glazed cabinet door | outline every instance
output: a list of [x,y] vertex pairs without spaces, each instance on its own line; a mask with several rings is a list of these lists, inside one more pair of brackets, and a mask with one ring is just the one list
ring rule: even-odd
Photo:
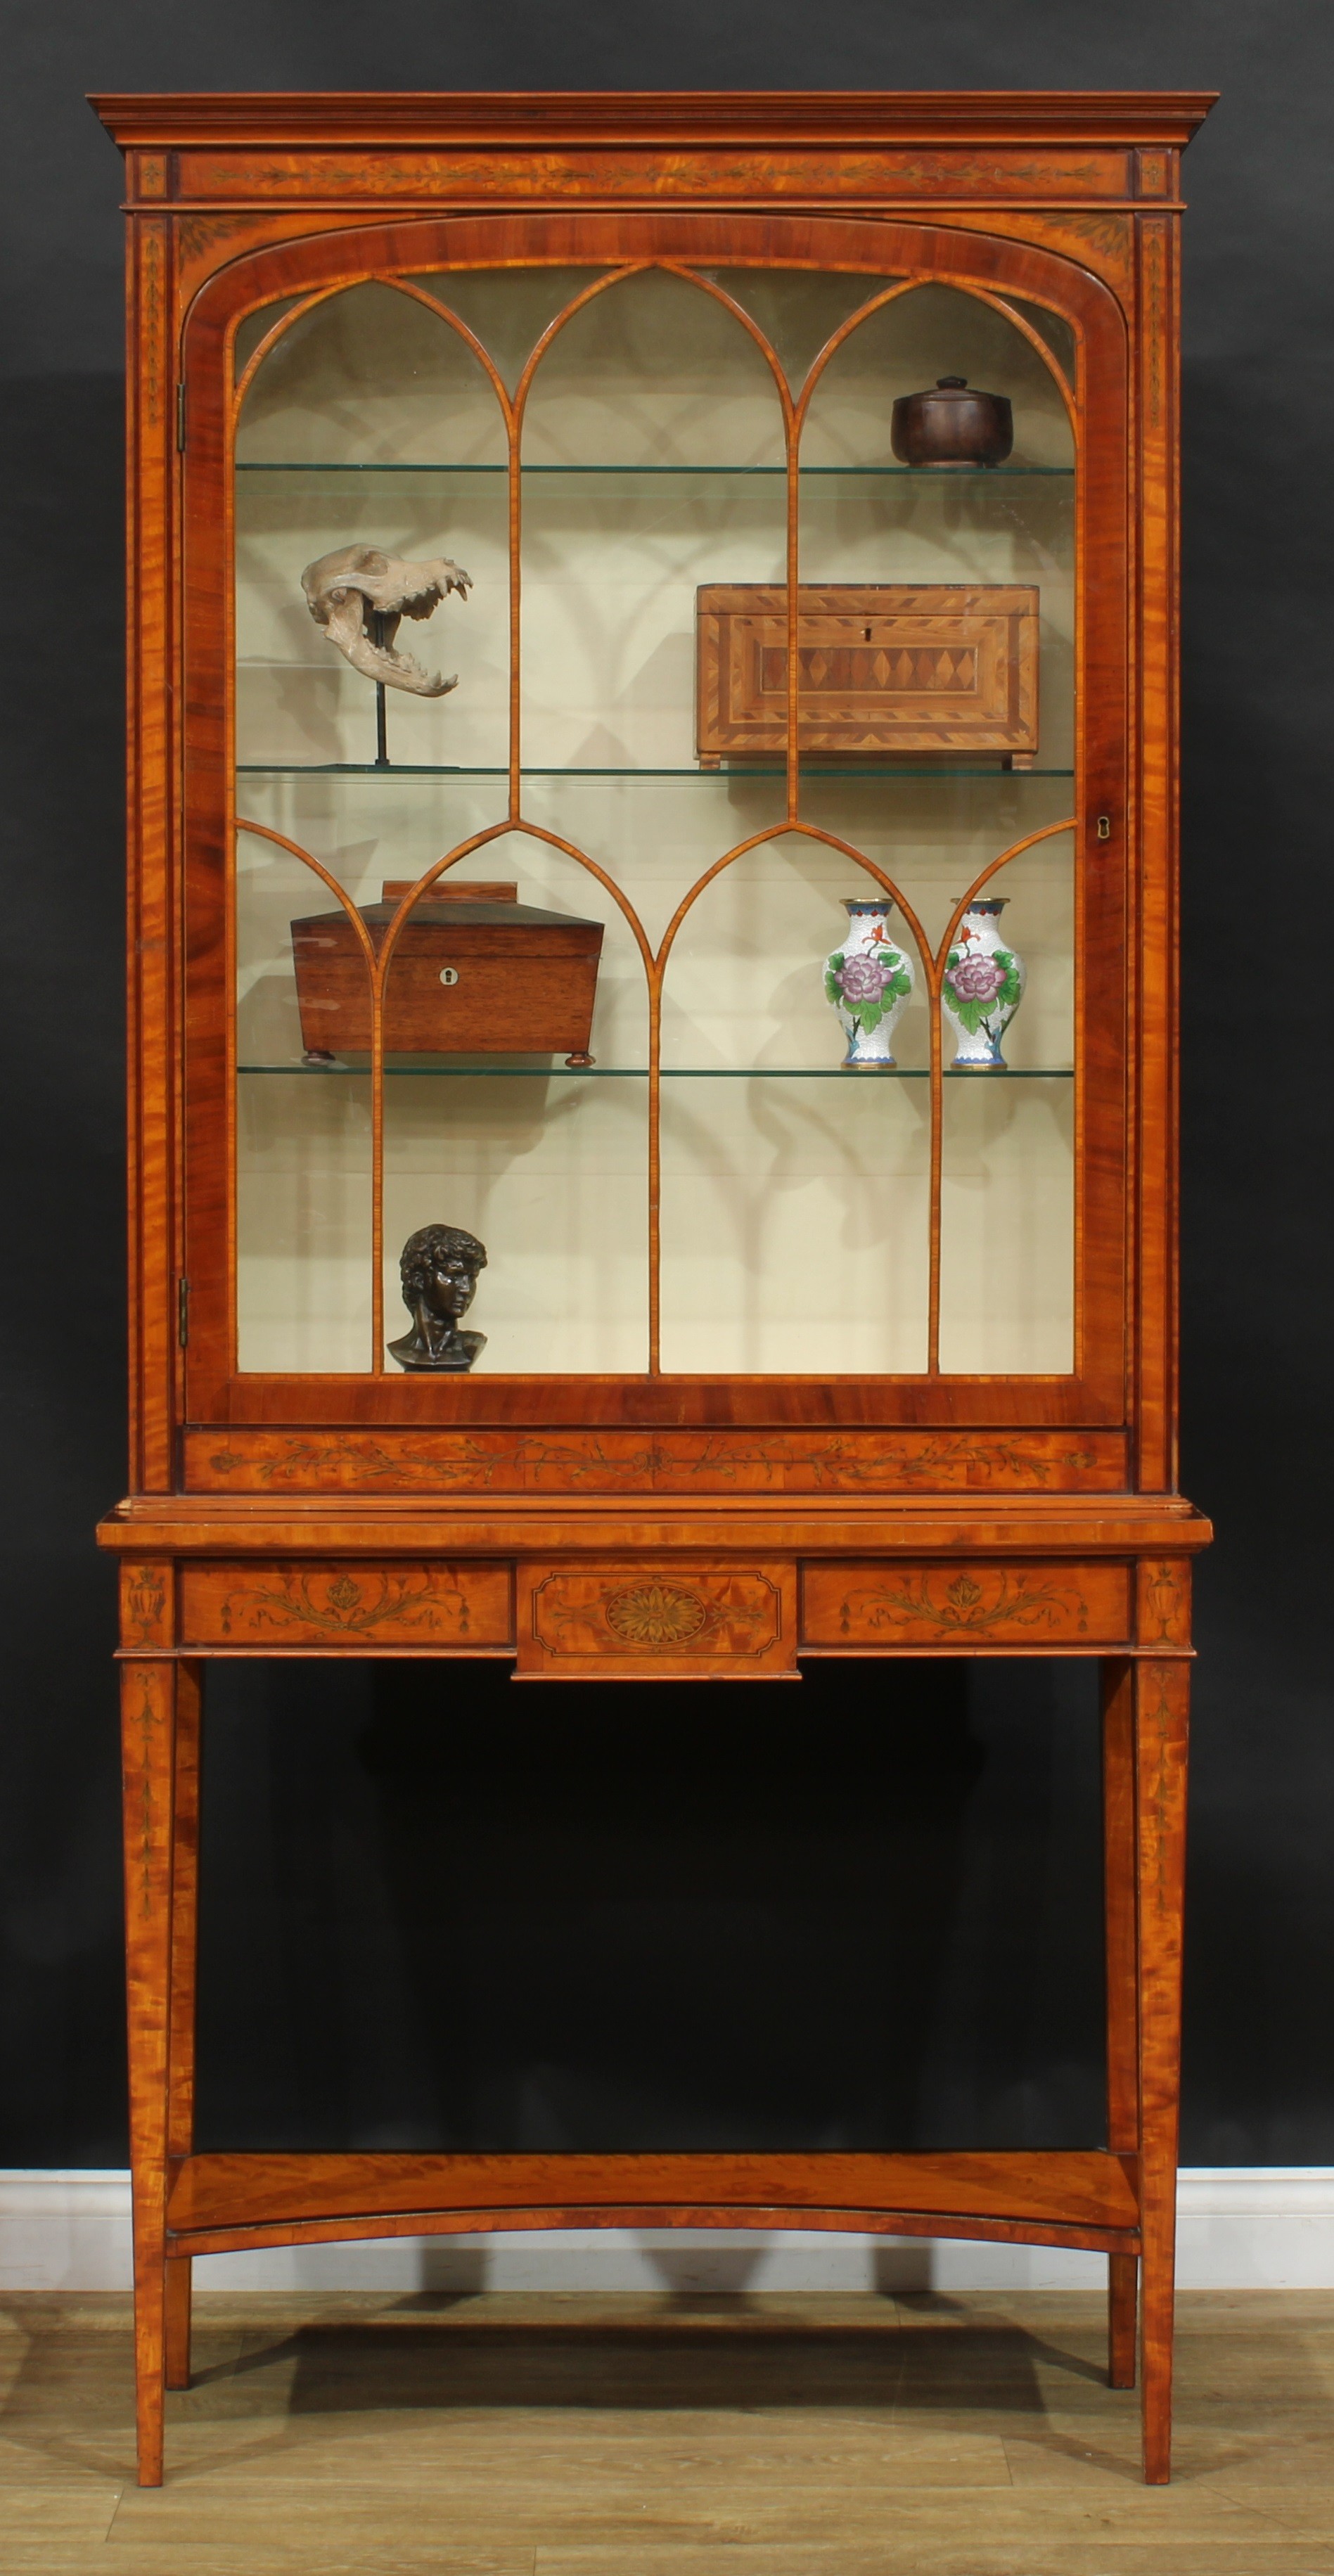
[[331,231],[236,263],[202,292],[188,332],[184,514],[191,1418],[522,1421],[561,1381],[584,1420],[886,1422],[1117,1423],[1124,1407],[1128,831],[1125,339],[1117,307],[1084,271],[1019,244],[919,227],[778,218],[537,216]]

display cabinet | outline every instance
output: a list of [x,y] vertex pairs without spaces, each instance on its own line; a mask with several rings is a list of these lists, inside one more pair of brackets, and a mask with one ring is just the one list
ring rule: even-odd
[[[129,171],[134,1489],[100,1530],[120,1558],[141,2478],[161,2478],[163,2388],[188,2381],[191,2256],[292,2240],[593,2223],[824,2227],[1077,2245],[1109,2255],[1111,2380],[1131,2383],[1139,2315],[1147,2477],[1167,2477],[1190,1560],[1208,1527],[1175,1490],[1175,338],[1180,153],[1210,102],[1184,95],[610,95],[116,98],[96,101]],[[216,1656],[507,1657],[520,1681],[799,1678],[803,1656],[1083,1656],[1104,1669],[1108,2006],[1107,2135],[1065,2154],[202,2154],[192,2135],[195,1868],[201,1675]]]

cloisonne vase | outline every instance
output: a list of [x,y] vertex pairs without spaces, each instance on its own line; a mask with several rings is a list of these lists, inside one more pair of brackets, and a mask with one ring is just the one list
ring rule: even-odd
[[873,900],[845,899],[849,930],[842,946],[826,958],[824,972],[826,997],[838,1014],[848,1042],[844,1067],[892,1068],[896,1061],[891,1050],[892,1028],[914,987],[914,969],[908,957],[893,943],[886,925],[892,902],[883,896]]
[[1007,898],[989,898],[971,903],[958,925],[943,977],[941,996],[945,1022],[957,1041],[952,1069],[1005,1070],[1000,1041],[1023,996],[1027,973],[1023,961],[1003,943],[998,921]]

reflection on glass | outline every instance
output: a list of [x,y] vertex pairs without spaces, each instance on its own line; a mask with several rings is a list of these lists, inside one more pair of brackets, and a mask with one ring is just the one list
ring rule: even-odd
[[398,1256],[404,1240],[421,1226],[436,1221],[464,1227],[484,1240],[489,1258],[470,1321],[488,1335],[477,1373],[641,1373],[647,1365],[647,1083],[575,1080],[549,1085],[539,1079],[460,1079],[443,1084],[409,1076],[385,1087],[385,1314],[399,1313]]
[[[1074,1149],[1075,1084],[1069,1080],[1037,1079],[1016,1084],[985,1070],[961,1076],[945,1085],[941,1223],[941,1367],[949,1373],[1067,1372],[1073,1367],[1075,1166]],[[1006,1066],[1034,1077],[1074,1065],[1074,883],[1072,835],[1064,832],[1023,854],[989,879],[983,898],[1004,899],[1005,940],[1025,959],[1026,981],[1022,1003],[1003,1034]],[[946,1021],[945,1064],[955,1056],[955,1040]]]
[[342,1374],[364,1372],[369,1363],[371,1323],[370,1266],[372,1231],[370,1082],[364,1073],[336,1083],[291,1083],[269,1075],[248,1076],[239,1087],[237,1130],[237,1268],[238,1362],[242,1371]]
[[941,1368],[948,1374],[1067,1373],[1073,1368],[1073,1084],[1057,1081],[1015,1084],[980,1074],[945,1086],[942,1221]]
[[670,1371],[840,1375],[919,1371],[926,1365],[929,1121],[928,1088],[868,1073],[832,1085],[819,1080],[665,1082],[662,1125],[663,1367]]

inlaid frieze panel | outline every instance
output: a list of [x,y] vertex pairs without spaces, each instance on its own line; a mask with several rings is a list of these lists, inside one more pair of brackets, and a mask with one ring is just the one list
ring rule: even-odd
[[580,150],[521,151],[413,148],[391,151],[182,150],[177,158],[177,196],[187,202],[337,198],[346,204],[392,200],[447,204],[556,202],[595,199],[705,203],[761,199],[832,203],[884,198],[935,199],[948,194],[1005,201],[1051,198],[1117,199],[1130,194],[1129,154],[1100,148],[1016,154],[995,146],[980,151],[919,149],[718,151],[591,147]]
[[615,1430],[402,1429],[386,1425],[371,1431],[348,1429],[192,1431],[184,1439],[186,1488],[202,1492],[548,1492],[769,1493],[1016,1492],[1120,1491],[1126,1480],[1126,1436],[1119,1432],[1080,1431],[744,1430],[686,1432]]
[[400,1647],[477,1652],[507,1646],[512,1635],[509,1568],[499,1563],[407,1560],[399,1563],[356,1560],[296,1563],[201,1562],[185,1564],[181,1574],[181,1628],[186,1643],[212,1647],[326,1648],[369,1653]]
[[882,1562],[806,1565],[803,1569],[802,1644],[809,1648],[881,1650],[887,1647],[955,1645],[963,1649],[1001,1645],[1084,1647],[1120,1643],[1130,1634],[1130,1569],[1118,1562],[985,1564]]

